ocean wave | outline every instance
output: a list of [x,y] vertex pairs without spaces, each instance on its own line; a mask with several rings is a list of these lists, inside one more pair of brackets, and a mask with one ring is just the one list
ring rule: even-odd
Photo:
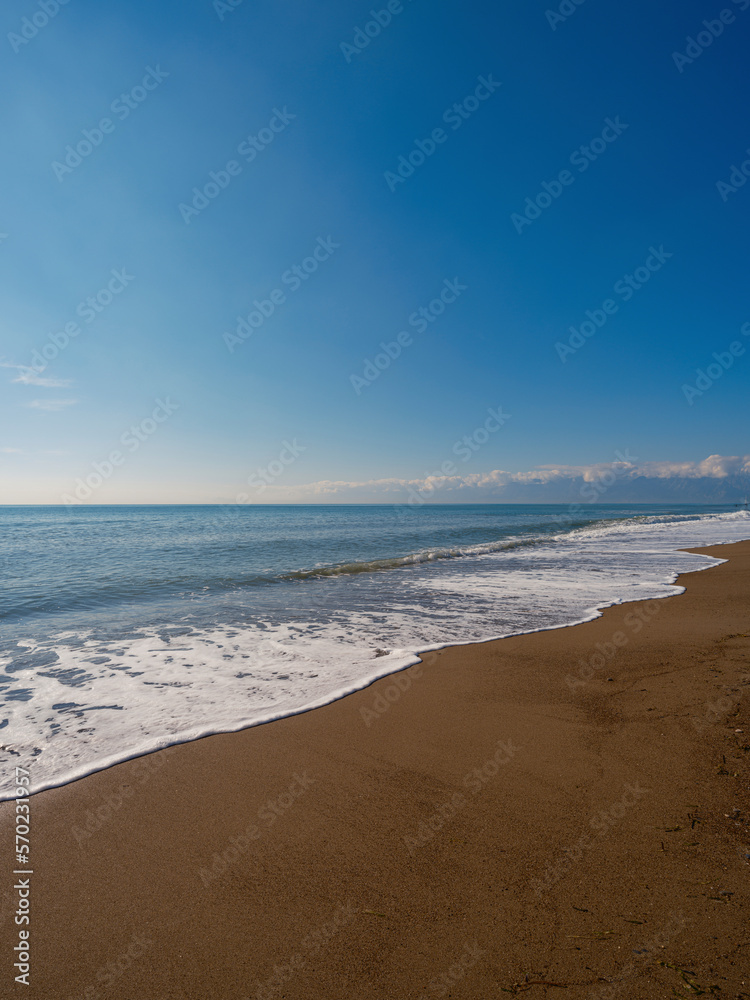
[[300,580],[372,573],[419,565],[439,560],[463,558],[534,546],[543,542],[550,543],[551,537],[541,535],[533,538],[502,539],[498,541],[465,546],[426,549],[401,556],[315,567],[311,569],[303,569],[280,575],[279,579],[292,580]]
[[305,568],[278,575],[279,580],[302,580],[374,573],[415,566],[441,560],[467,558],[514,550],[574,541],[578,536],[613,535],[652,525],[663,525],[715,520],[719,521],[750,517],[750,512],[740,511],[714,514],[686,514],[636,515],[621,519],[601,518],[594,520],[583,520],[567,514],[554,515],[546,530],[527,536],[514,536],[477,544],[426,548],[403,555],[342,563],[321,565],[311,568]]

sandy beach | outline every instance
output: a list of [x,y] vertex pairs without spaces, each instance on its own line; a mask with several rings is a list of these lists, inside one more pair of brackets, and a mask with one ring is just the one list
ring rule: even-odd
[[14,803],[1,804],[3,879],[0,914],[5,950],[0,995],[56,1000],[233,1000],[277,998],[483,998],[521,995],[571,998],[750,997],[750,797],[748,790],[750,542],[701,550],[729,561],[719,567],[681,577],[684,595],[611,607],[591,623],[426,654],[422,663],[322,709],[234,734],[214,736],[122,764],[30,799],[30,987],[14,982],[12,948],[19,943],[12,839]]

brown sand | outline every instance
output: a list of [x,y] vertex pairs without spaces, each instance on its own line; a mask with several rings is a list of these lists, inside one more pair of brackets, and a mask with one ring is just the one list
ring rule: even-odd
[[[2,997],[215,1000],[258,998],[497,998],[528,993],[531,998],[649,998],[699,995],[750,998],[748,729],[750,542],[702,550],[731,560],[718,568],[682,577],[684,596],[615,607],[586,625],[440,651],[424,663],[320,710],[236,734],[212,737],[124,764],[32,798],[32,986],[14,984],[9,954],[17,938],[7,891],[12,886],[11,803],[2,808],[2,912],[4,951],[0,987]],[[580,684],[599,643],[612,656]]]

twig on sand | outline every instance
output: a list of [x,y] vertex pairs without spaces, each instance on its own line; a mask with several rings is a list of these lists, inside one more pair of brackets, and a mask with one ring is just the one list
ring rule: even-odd
[[566,988],[574,984],[563,984],[540,980],[538,981],[529,981],[519,984],[515,984],[510,988],[506,988],[500,987],[501,991],[515,995],[521,992],[525,992],[533,986],[537,985],[549,987]]

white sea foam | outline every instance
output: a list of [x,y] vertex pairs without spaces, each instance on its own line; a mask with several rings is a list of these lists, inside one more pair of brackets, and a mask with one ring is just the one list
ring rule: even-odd
[[419,651],[589,620],[608,604],[677,594],[676,574],[715,565],[719,560],[676,550],[750,538],[750,514],[740,511],[691,519],[666,516],[602,523],[521,546],[483,546],[461,560],[415,561],[411,569],[390,569],[344,578],[299,582],[307,609],[282,620],[276,615],[196,625],[191,618],[138,629],[136,635],[102,638],[102,630],[18,638],[15,654],[0,663],[13,683],[8,698],[10,725],[3,730],[4,783],[0,798],[9,798],[12,762],[33,760],[33,791],[59,785],[111,764],[175,743],[264,723],[326,704],[417,661]]

